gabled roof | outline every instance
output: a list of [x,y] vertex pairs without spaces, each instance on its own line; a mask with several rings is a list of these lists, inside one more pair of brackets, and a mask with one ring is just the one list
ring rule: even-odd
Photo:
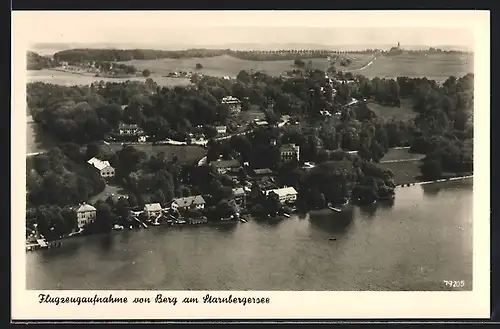
[[272,175],[274,174],[272,170],[268,168],[265,168],[261,169],[255,169],[253,170],[255,175]]
[[283,152],[290,151],[294,151],[295,153],[299,147],[298,145],[292,144],[285,144],[280,147],[280,151]]
[[277,194],[279,196],[284,196],[294,194],[298,194],[298,192],[292,187],[283,187],[285,188],[274,189],[265,191],[265,195],[267,195],[272,192]]
[[183,208],[192,205],[199,205],[204,204],[206,203],[204,199],[201,195],[196,195],[198,196],[193,196],[178,198],[174,199],[173,202],[175,202],[178,206]]
[[83,204],[79,206],[76,211],[77,213],[80,212],[96,211],[96,208],[89,204]]
[[132,124],[120,123],[119,126],[119,128],[124,129],[135,129],[139,128],[137,124]]
[[232,189],[232,194],[235,196],[241,196],[245,195],[245,190],[241,187],[237,188]]
[[220,126],[219,126],[214,127],[218,130],[222,130],[225,129],[223,130],[227,129],[227,127],[222,125]]
[[146,204],[145,206],[145,210],[148,211],[161,211],[162,209],[161,205],[158,203],[153,203],[151,204]]
[[237,98],[232,96],[225,96],[227,97],[223,97],[221,101],[223,103],[238,103],[241,101]]
[[94,157],[94,158],[91,159],[87,161],[89,164],[93,166],[99,170],[102,170],[107,167],[110,167],[110,163],[107,161],[103,161],[98,159]]
[[234,168],[240,166],[240,164],[237,160],[233,159],[234,160],[219,160],[210,162],[210,165],[213,166],[217,168]]

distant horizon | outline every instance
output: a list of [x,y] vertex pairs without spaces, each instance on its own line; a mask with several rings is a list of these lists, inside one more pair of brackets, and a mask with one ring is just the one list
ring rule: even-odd
[[[250,50],[263,50],[298,49],[331,50],[344,51],[360,51],[368,49],[388,49],[397,45],[398,41],[393,43],[377,44],[325,44],[301,42],[282,42],[268,43],[246,42],[248,43],[235,42],[208,44],[168,43],[156,43],[134,42],[129,43],[109,42],[40,42],[31,44],[28,50],[36,52],[43,55],[51,55],[59,51],[79,48],[102,49],[150,49],[172,51],[180,51],[190,49],[213,49]],[[401,48],[407,50],[423,50],[431,48],[446,50],[473,52],[473,50],[468,47],[457,45],[447,45],[401,44]]]
[[[164,11],[150,12],[146,11],[110,12],[89,11],[85,12],[29,12],[17,13],[14,18],[25,19],[24,29],[27,45],[41,44],[52,45],[56,51],[75,47],[104,48],[142,48],[170,50],[179,50],[193,48],[210,48],[244,50],[308,49],[362,50],[368,48],[390,48],[400,42],[404,49],[419,49],[431,47],[472,51],[476,45],[474,30],[462,24],[471,19],[472,12],[454,11],[282,11]],[[37,48],[46,50],[50,47],[38,45]]]

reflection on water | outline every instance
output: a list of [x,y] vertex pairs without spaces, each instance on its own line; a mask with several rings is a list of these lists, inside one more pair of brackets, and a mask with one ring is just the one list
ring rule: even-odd
[[435,184],[423,184],[425,185],[421,185],[424,193],[427,196],[437,196],[443,187],[441,186],[435,186]]
[[327,232],[334,233],[345,232],[352,222],[354,216],[354,212],[352,208],[348,208],[341,213],[337,213],[327,209],[326,210],[314,211],[310,213],[309,219],[312,225],[322,229]]
[[378,211],[383,209],[386,210],[393,208],[395,204],[395,200],[379,200],[376,202],[371,204],[358,206],[360,212],[368,218],[374,218],[377,212]]
[[472,289],[472,180],[455,184],[442,184],[438,195],[432,196],[424,191],[428,186],[414,186],[397,189],[396,200],[392,203],[379,202],[366,208],[353,207],[346,212],[318,211],[304,216],[296,215],[280,220],[250,220],[246,223],[237,223],[214,226],[186,227],[152,227],[145,229],[114,231],[107,236],[78,237],[64,241],[63,247],[27,253],[27,289],[110,289],[205,290],[443,290],[442,278],[459,277],[467,281],[464,290]]
[[112,235],[107,234],[100,237],[100,241],[101,250],[108,252],[112,249],[113,243],[113,235]]

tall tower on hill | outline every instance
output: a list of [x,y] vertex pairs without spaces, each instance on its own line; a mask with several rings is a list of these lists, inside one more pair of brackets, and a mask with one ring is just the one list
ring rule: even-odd
[[398,40],[397,48],[400,49],[400,42]]

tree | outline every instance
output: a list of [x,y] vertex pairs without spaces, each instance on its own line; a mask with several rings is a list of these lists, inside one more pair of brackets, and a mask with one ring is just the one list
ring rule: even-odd
[[114,206],[114,211],[117,216],[123,218],[127,217],[129,212],[130,208],[129,200],[128,199],[124,197],[120,197]]
[[90,159],[95,157],[99,157],[100,153],[100,146],[97,142],[94,142],[87,144],[86,151],[86,159]]
[[64,208],[61,213],[65,223],[66,231],[65,233],[69,233],[77,229],[78,228],[78,224],[77,215],[75,211],[69,208]]
[[306,63],[302,60],[300,59],[296,59],[294,60],[294,64],[296,67],[303,68],[304,68],[305,64]]
[[100,203],[96,205],[97,210],[95,223],[89,228],[93,231],[102,232],[108,232],[111,230],[113,223],[117,220],[116,215],[112,212],[112,208],[108,203],[104,202],[100,202]]
[[422,176],[428,179],[432,180],[439,179],[442,175],[442,165],[441,161],[436,159],[437,160],[428,160],[423,162],[420,168],[421,170]]
[[251,82],[251,78],[247,71],[243,70],[241,70],[238,74],[236,78],[237,80],[242,82],[245,83],[249,83]]
[[165,196],[161,190],[157,190],[154,194],[153,199],[152,197],[153,202],[158,202],[156,203],[164,204],[166,200],[165,201]]
[[131,209],[134,209],[138,207],[138,201],[135,195],[134,194],[130,194],[128,197],[128,202]]
[[151,73],[149,69],[145,69],[142,71],[142,75],[147,78],[148,77],[152,74]]
[[280,200],[279,202],[279,197],[276,193],[272,192],[265,198],[265,201],[263,205],[263,206],[267,214],[271,215],[272,216],[276,216],[281,207]]
[[81,160],[81,156],[80,149],[79,145],[75,143],[64,143],[61,147],[62,152],[70,159],[73,161],[77,162]]
[[217,135],[217,129],[214,127],[209,126],[205,127],[205,136],[209,139],[215,138]]

